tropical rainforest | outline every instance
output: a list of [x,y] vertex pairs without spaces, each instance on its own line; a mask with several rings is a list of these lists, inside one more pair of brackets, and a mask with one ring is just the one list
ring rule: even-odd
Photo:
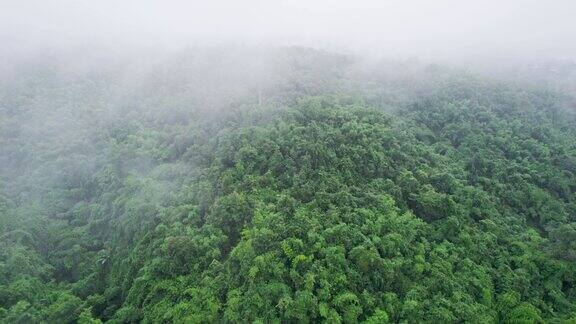
[[474,71],[414,61],[365,60],[355,56],[299,47],[257,48],[186,48],[174,54],[111,59],[98,52],[47,53],[25,58],[1,75],[0,85],[0,323],[240,323],[576,323],[576,98],[572,81],[576,73],[546,80],[526,77],[505,78]]

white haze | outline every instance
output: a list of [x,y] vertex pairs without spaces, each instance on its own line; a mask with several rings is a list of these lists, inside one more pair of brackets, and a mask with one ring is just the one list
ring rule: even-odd
[[257,45],[300,45],[381,57],[405,58],[416,57],[424,60],[455,61],[463,62],[489,58],[575,58],[576,54],[576,1],[566,0],[486,0],[482,1],[432,0],[348,0],[294,0],[290,1],[258,0],[237,1],[213,0],[208,1],[144,0],[0,0],[0,52],[5,57],[24,55],[32,50],[63,49],[98,46],[118,51],[133,47],[163,51],[189,46],[226,43]]
[[[563,0],[541,1],[526,0],[494,1],[419,0],[393,1],[357,0],[229,1],[219,0],[189,1],[165,0],[0,0],[0,141],[0,170],[0,185],[4,182],[12,193],[26,192],[42,179],[47,184],[75,173],[89,175],[110,157],[102,149],[108,131],[131,125],[131,120],[160,125],[193,122],[201,114],[217,119],[222,111],[235,108],[238,103],[256,101],[270,106],[288,103],[296,94],[317,95],[344,92],[366,94],[367,100],[383,109],[402,107],[415,97],[429,95],[443,77],[442,69],[427,71],[429,61],[454,64],[503,74],[507,78],[536,80],[539,86],[550,82],[549,88],[576,94],[576,63],[556,65],[537,69],[515,69],[514,64],[542,60],[576,58],[576,2]],[[126,170],[144,173],[150,166],[151,157],[145,157],[123,162]],[[286,44],[328,49],[330,53],[292,48],[275,48]],[[44,150],[63,158],[51,164],[45,164]],[[181,141],[186,147],[187,135],[183,135]],[[332,55],[331,52],[355,55]]]

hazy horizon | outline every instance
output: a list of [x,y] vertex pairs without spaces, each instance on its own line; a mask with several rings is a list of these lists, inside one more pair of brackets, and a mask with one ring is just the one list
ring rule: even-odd
[[396,58],[416,58],[426,60],[458,62],[482,59],[518,59],[552,58],[575,59],[576,45],[571,38],[576,30],[572,20],[576,12],[576,3],[569,1],[486,1],[475,3],[447,0],[431,2],[425,1],[316,1],[312,3],[304,1],[254,1],[240,2],[219,0],[209,2],[172,0],[168,1],[76,1],[2,0],[0,4],[0,37],[5,55],[22,55],[48,49],[53,50],[88,47],[101,47],[122,51],[131,47],[156,49],[162,51],[200,45],[234,44],[245,45],[296,45],[370,56]]

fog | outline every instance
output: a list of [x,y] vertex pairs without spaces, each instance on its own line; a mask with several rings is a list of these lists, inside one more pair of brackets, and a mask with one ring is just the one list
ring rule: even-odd
[[377,323],[432,322],[574,322],[576,305],[576,0],[190,0],[0,0],[0,323],[315,322]]
[[576,44],[573,40],[576,32],[576,2],[568,0],[542,1],[531,0],[485,1],[465,1],[451,0],[429,1],[422,0],[392,1],[365,0],[357,1],[310,1],[300,0],[268,1],[260,0],[238,1],[188,1],[170,0],[166,1],[136,0],[117,1],[63,0],[1,0],[0,5],[0,40],[4,57],[21,56],[38,50],[80,48],[99,46],[111,51],[122,51],[135,47],[161,51],[190,46],[229,43],[249,45],[299,45],[374,56],[399,58],[414,57],[424,60],[466,62],[485,59],[536,58],[575,58]]
[[[0,0],[0,105],[8,115],[18,116],[15,128],[21,138],[54,139],[54,143],[77,139],[90,127],[112,124],[118,120],[117,114],[133,117],[150,115],[149,120],[157,120],[161,111],[165,122],[172,122],[191,112],[220,112],[239,99],[286,103],[297,94],[320,95],[340,92],[369,94],[380,99],[374,104],[385,107],[402,106],[408,98],[432,92],[434,83],[443,75],[435,72],[431,83],[426,68],[429,63],[483,72],[511,79],[532,80],[563,92],[576,93],[576,44],[573,40],[576,29],[576,2],[560,0],[551,2],[525,0],[468,2],[452,0],[365,1],[259,1],[104,0],[100,1],[78,0]],[[298,46],[313,48],[301,51]]]

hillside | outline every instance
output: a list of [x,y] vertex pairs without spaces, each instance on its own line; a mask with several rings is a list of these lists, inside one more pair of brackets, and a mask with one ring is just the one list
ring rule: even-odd
[[134,60],[97,60],[74,53],[26,59],[0,80],[0,321],[6,323],[115,323],[278,322],[375,323],[455,322],[556,323],[576,321],[576,101],[570,95],[526,83],[497,80],[446,67],[412,62],[366,62],[360,58],[297,47],[293,48],[193,48],[170,55]]

